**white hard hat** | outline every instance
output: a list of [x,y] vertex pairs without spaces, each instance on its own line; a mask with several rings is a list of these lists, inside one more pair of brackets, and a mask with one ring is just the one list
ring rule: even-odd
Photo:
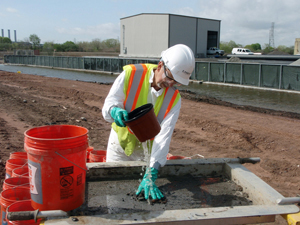
[[182,44],[178,44],[169,48],[161,53],[162,60],[167,68],[170,70],[174,78],[177,82],[186,85],[190,84],[189,83],[189,78],[191,75],[194,69],[195,65],[195,60],[193,51],[187,46]]

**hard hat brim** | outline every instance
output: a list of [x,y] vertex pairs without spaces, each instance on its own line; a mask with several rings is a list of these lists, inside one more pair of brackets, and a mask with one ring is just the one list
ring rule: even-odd
[[189,83],[189,78],[185,79],[180,76],[179,77],[176,73],[172,73],[172,70],[171,72],[172,74],[176,82],[177,82],[183,85],[188,85]]

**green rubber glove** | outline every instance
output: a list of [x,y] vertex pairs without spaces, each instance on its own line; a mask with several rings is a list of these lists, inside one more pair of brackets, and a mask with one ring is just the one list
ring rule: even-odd
[[126,127],[126,126],[123,122],[123,121],[127,121],[128,119],[128,112],[125,110],[118,107],[113,107],[115,108],[112,108],[110,112],[111,116],[114,120],[114,121],[118,126],[122,127]]
[[144,195],[145,199],[149,199],[149,195],[151,195],[152,199],[156,200],[157,199],[162,199],[164,196],[158,188],[155,183],[155,182],[157,178],[158,170],[154,168],[147,168],[146,172],[141,183],[138,188],[136,195],[139,195],[144,189]]

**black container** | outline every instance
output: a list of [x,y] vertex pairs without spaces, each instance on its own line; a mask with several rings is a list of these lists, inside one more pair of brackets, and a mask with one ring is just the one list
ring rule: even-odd
[[161,128],[156,116],[154,112],[153,105],[149,103],[139,107],[128,113],[129,120],[123,122],[130,128],[130,129],[134,134],[140,142],[143,142],[153,138],[160,132]]

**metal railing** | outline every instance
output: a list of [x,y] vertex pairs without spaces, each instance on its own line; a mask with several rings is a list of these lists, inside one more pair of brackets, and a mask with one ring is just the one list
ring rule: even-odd
[[[206,82],[213,82],[244,85],[250,86],[279,89],[300,91],[300,66],[283,65],[275,64],[244,63],[242,62],[205,62],[197,61],[195,64],[195,69],[190,79]],[[28,56],[8,55],[4,57],[4,63],[30,65],[51,67],[56,68],[64,68],[73,69],[92,70],[119,73],[123,70],[123,66],[130,64],[143,63],[151,63],[156,64],[160,61],[157,59],[139,59],[115,57],[67,57],[45,56]]]

